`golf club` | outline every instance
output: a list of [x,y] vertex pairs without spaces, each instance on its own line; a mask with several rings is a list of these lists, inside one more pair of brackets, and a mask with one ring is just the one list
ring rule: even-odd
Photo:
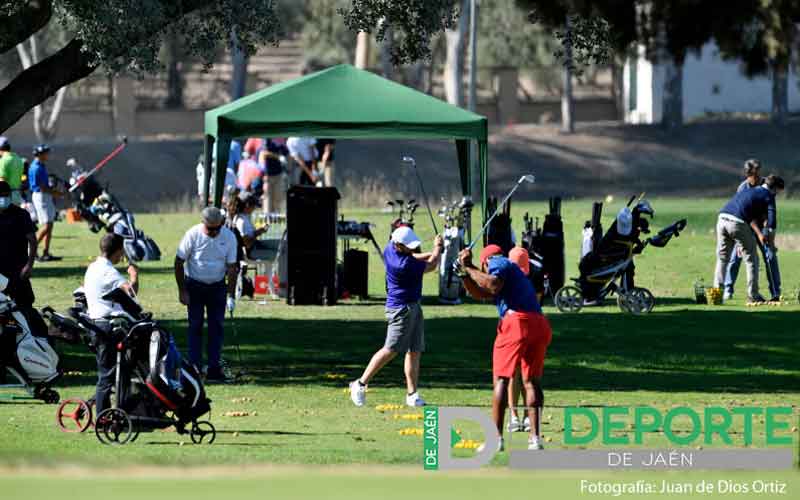
[[435,234],[439,234],[429,203],[427,195],[424,189],[424,186],[422,180],[416,167],[416,163],[413,157],[408,156],[404,156],[401,162],[405,163],[410,164],[413,168],[420,187],[421,192],[423,196],[426,206]]
[[127,146],[128,142],[127,137],[123,137],[121,143],[107,156],[103,159],[90,171],[84,176],[77,181],[69,190],[70,193],[75,191],[79,187],[89,178],[102,168],[102,167],[117,155]]
[[522,176],[502,201],[497,206],[494,212],[467,247],[467,249],[471,250],[486,230],[492,221],[501,210],[502,208],[522,183],[535,183],[535,178],[532,174],[528,174]]
[[243,370],[243,364],[238,336],[238,330],[234,316],[233,310],[229,314],[231,322],[233,334],[234,345],[236,349],[238,365],[239,365],[239,372],[235,374],[235,378],[239,378],[245,375],[245,373]]

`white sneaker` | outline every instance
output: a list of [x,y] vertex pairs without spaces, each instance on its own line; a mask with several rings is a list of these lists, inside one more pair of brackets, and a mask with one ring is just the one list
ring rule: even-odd
[[529,438],[528,443],[528,450],[543,450],[543,446],[540,438],[536,436],[533,436]]
[[529,417],[526,416],[523,421],[521,428],[524,432],[530,432],[531,428],[530,421]]
[[508,431],[511,432],[520,432],[522,429],[522,425],[521,427],[518,417],[515,415],[513,413],[508,424]]
[[349,384],[350,392],[351,399],[355,406],[360,407],[364,406],[366,397],[366,385],[362,385],[359,380],[355,380]]
[[723,294],[723,301],[728,301],[732,299],[733,297],[733,293],[729,291],[726,290]]
[[426,405],[425,401],[418,393],[417,391],[412,394],[406,396],[406,405],[412,407],[421,407]]
[[[500,452],[504,450],[504,441],[503,437],[499,437],[499,441],[497,447],[496,452]],[[476,451],[480,454],[485,448],[485,442],[478,447]]]

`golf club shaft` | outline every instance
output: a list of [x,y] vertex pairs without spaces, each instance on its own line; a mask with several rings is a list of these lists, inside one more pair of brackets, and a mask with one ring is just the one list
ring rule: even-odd
[[492,221],[511,197],[520,185],[519,181],[510,191],[502,201],[502,202],[498,204],[494,212],[471,242],[470,243],[467,248],[471,250],[484,233]]
[[107,163],[122,151],[127,145],[127,138],[124,138],[122,142],[108,155],[103,159],[85,176],[73,185],[69,190],[69,192],[73,192],[79,187],[87,180],[98,171]]
[[439,235],[438,229],[436,225],[435,220],[432,214],[432,211],[429,204],[427,195],[424,189],[424,186],[422,180],[416,167],[414,164],[414,169],[426,206],[435,234]]

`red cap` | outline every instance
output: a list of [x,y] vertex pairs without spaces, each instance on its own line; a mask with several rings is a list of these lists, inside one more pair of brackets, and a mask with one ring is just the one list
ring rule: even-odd
[[530,268],[529,255],[527,250],[521,247],[515,247],[511,250],[510,250],[508,258],[519,267],[526,276],[530,273]]
[[499,246],[495,244],[491,244],[483,248],[480,254],[480,260],[481,264],[486,264],[489,258],[493,256],[502,254],[502,250]]

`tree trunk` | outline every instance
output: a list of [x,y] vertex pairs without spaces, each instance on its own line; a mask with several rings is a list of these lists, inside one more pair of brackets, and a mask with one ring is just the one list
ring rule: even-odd
[[446,98],[449,103],[458,106],[463,107],[464,103],[463,80],[464,66],[464,44],[467,32],[469,20],[469,0],[462,0],[459,19],[455,30],[446,30],[445,34],[446,44],[446,58],[443,70],[443,85]]
[[183,85],[184,85],[180,59],[181,55],[180,44],[180,39],[176,33],[170,33],[166,39],[167,79],[167,97],[165,103],[166,108],[177,109],[184,107],[183,96]]
[[664,61],[665,72],[662,103],[662,125],[669,130],[682,126],[683,122],[683,94],[682,90],[683,84],[683,61],[675,61],[672,57],[668,56]]
[[369,63],[370,45],[371,45],[370,34],[361,30],[357,35],[357,41],[355,59],[355,67],[361,69],[367,69]]
[[615,59],[611,64],[612,82],[611,89],[613,98],[615,105],[617,119],[621,121],[624,120],[626,108],[625,109],[624,88],[624,60]]
[[568,15],[565,22],[564,55],[565,59],[562,72],[562,88],[561,105],[562,125],[561,129],[563,133],[574,133],[574,106],[572,84],[572,69],[574,64],[572,54],[572,39],[571,22]]
[[772,94],[771,117],[772,122],[778,125],[785,125],[788,115],[788,69],[789,65],[785,60],[772,65]]
[[239,45],[237,37],[234,31],[231,36],[231,53],[232,73],[230,89],[231,100],[235,100],[244,96],[246,92],[247,79],[248,73],[248,57]]
[[394,67],[392,63],[392,52],[394,45],[394,36],[393,29],[390,25],[386,30],[380,46],[380,58],[381,72],[383,77],[392,80],[394,75]]

